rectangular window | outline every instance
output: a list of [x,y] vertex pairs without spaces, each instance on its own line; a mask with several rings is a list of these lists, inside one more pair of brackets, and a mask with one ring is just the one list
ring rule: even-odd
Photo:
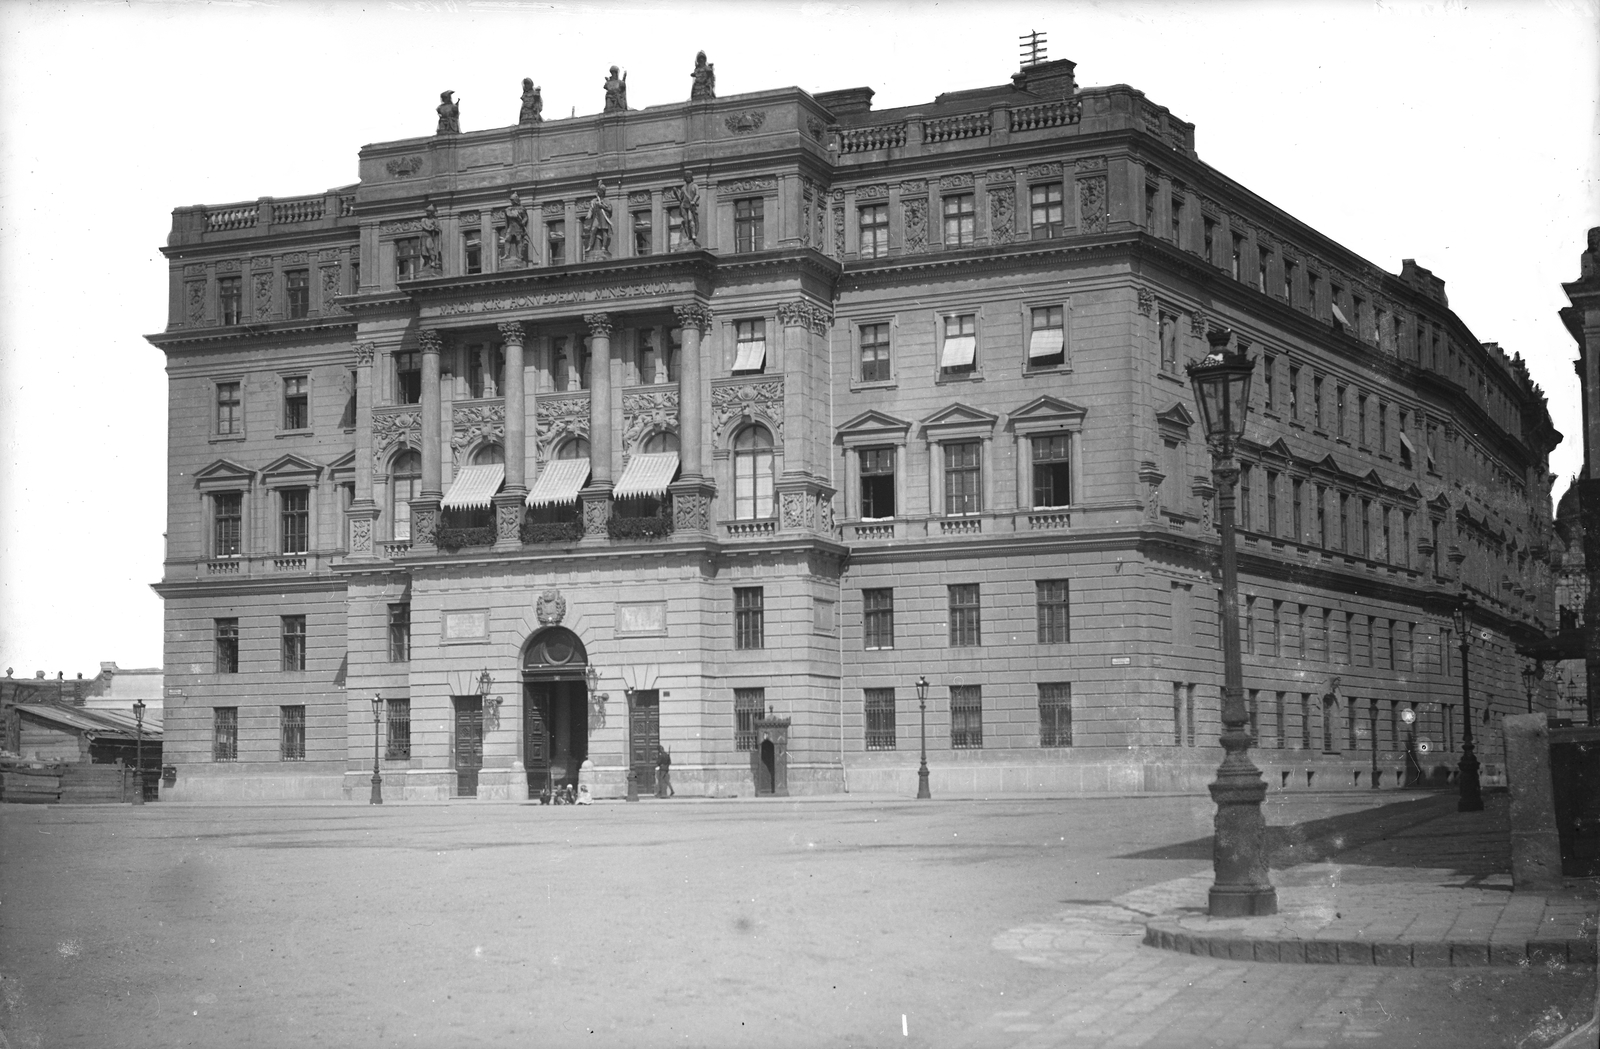
[[1291,421],[1299,421],[1299,384],[1300,368],[1292,364],[1288,370],[1288,390],[1289,412]]
[[1275,695],[1275,749],[1284,749],[1286,745],[1286,692],[1278,691]]
[[652,214],[649,209],[642,209],[631,212],[633,236],[634,255],[642,257],[651,255],[653,250],[653,223]]
[[1197,686],[1189,683],[1185,688],[1186,742],[1189,747],[1195,747],[1197,743],[1196,720],[1196,692]]
[[389,603],[388,610],[388,650],[390,662],[408,662],[410,655],[410,602]]
[[1037,641],[1042,644],[1070,643],[1070,609],[1069,580],[1042,580],[1036,582]]
[[410,702],[408,698],[392,698],[386,700],[386,758],[390,760],[406,760],[411,757]]
[[1268,274],[1271,255],[1267,250],[1258,250],[1258,279],[1257,284],[1258,290],[1263,294],[1267,293],[1268,283]]
[[1203,252],[1207,261],[1214,263],[1214,256],[1216,225],[1216,221],[1208,216],[1203,216]]
[[310,298],[310,285],[308,268],[285,271],[285,280],[287,315],[290,320],[304,319],[309,316]]
[[1408,511],[1402,511],[1402,544],[1398,564],[1409,569],[1412,565],[1410,552],[1412,544],[1412,514]]
[[1231,247],[1230,272],[1233,279],[1237,281],[1242,279],[1242,261],[1244,238],[1238,234],[1231,234]]
[[1280,525],[1278,507],[1279,473],[1270,470],[1265,472],[1266,496],[1266,511],[1265,530],[1267,534],[1277,536]]
[[281,637],[282,671],[304,671],[306,667],[306,617],[302,615],[281,616]]
[[215,671],[220,674],[239,674],[239,627],[237,618],[220,618],[214,620],[215,656]]
[[1340,550],[1347,553],[1351,551],[1351,536],[1349,514],[1350,499],[1347,493],[1340,492],[1338,497],[1339,501],[1339,526]]
[[893,590],[889,588],[879,589],[866,589],[862,590],[863,604],[864,649],[892,649],[894,645],[894,611]]
[[760,649],[764,647],[764,587],[740,587],[734,589],[735,625],[735,649]]
[[686,242],[683,231],[683,219],[681,207],[673,206],[668,208],[666,213],[667,225],[667,252],[674,252],[682,249]]
[[762,198],[749,198],[734,201],[734,220],[735,250],[739,252],[751,252],[763,250],[764,244],[764,202]]
[[1039,697],[1040,747],[1070,747],[1072,743],[1071,687],[1068,682],[1039,683]]
[[981,645],[981,617],[979,584],[957,584],[948,586],[949,634],[949,644],[953,647],[968,647]]
[[895,517],[895,447],[863,449],[859,451],[859,464],[861,479],[861,515],[863,519],[887,519]]
[[238,435],[243,432],[243,418],[241,408],[241,384],[237,382],[216,383],[216,436]]
[[1313,424],[1315,429],[1322,430],[1323,420],[1323,377],[1313,375]]
[[1387,454],[1388,450],[1388,406],[1379,399],[1377,411],[1378,427],[1377,449],[1380,454]]
[[242,553],[242,492],[223,492],[212,495],[213,521],[213,557],[236,557]]
[[885,258],[889,252],[889,224],[887,204],[875,204],[858,208],[859,232],[859,255],[864,258]]
[[480,230],[468,230],[463,235],[463,247],[464,267],[467,274],[482,273],[482,236]]
[[860,325],[859,332],[860,380],[864,383],[871,382],[888,382],[891,378],[890,337],[890,325],[883,323]]
[[1247,531],[1253,530],[1252,497],[1252,491],[1253,469],[1250,463],[1240,464],[1238,503],[1240,527]]
[[223,325],[237,325],[242,323],[242,277],[224,277],[217,280],[220,320]]
[[754,750],[756,733],[755,721],[765,713],[766,704],[764,688],[735,688],[734,693],[735,741],[735,751],[748,752]]
[[1275,356],[1265,353],[1262,358],[1262,375],[1264,402],[1264,411],[1275,411],[1276,360]]
[[1312,741],[1311,698],[1309,693],[1302,693],[1300,701],[1301,743],[1301,750],[1311,750]]
[[548,264],[553,266],[564,265],[566,261],[565,245],[566,247],[565,224],[564,219],[551,221],[546,223],[546,236],[547,260]]
[[1293,280],[1296,267],[1294,263],[1285,259],[1283,266],[1282,296],[1285,302],[1293,306]]
[[280,551],[284,554],[306,554],[309,549],[309,488],[283,489],[280,494]]
[[1159,313],[1158,318],[1158,336],[1160,351],[1160,366],[1163,371],[1176,373],[1177,369],[1177,317],[1167,313]]
[[1392,517],[1392,508],[1383,505],[1380,510],[1382,529],[1382,548],[1379,559],[1387,563],[1393,563],[1393,556],[1391,527]]
[[1292,482],[1291,503],[1292,523],[1293,533],[1292,537],[1295,542],[1302,544],[1305,540],[1303,509],[1304,481],[1295,478]]
[[1316,534],[1319,547],[1325,549],[1329,547],[1326,508],[1326,489],[1319,484],[1315,489]]
[[946,378],[972,375],[976,366],[976,314],[963,314],[944,317],[944,335],[940,358],[941,376]]
[[1173,682],[1173,708],[1174,746],[1182,746],[1184,741],[1183,725],[1184,689],[1182,682]]
[[981,686],[971,685],[956,685],[950,687],[950,719],[951,745],[953,749],[973,749],[982,747],[982,713]]
[[1173,245],[1181,245],[1184,214],[1184,201],[1180,192],[1174,190],[1169,199],[1170,240]]
[[304,705],[280,705],[280,760],[305,760],[305,734],[306,726]]
[[865,749],[870,750],[896,750],[895,693],[893,688],[874,688],[864,690],[865,736]]
[[421,404],[422,380],[421,353],[416,351],[400,351],[393,354],[395,374],[395,403],[404,405],[409,404]]
[[732,369],[733,373],[762,373],[765,369],[766,349],[764,319],[751,319],[735,321],[735,343],[736,355]]
[[946,195],[942,200],[944,227],[944,247],[963,247],[972,246],[975,242],[975,210],[974,195],[970,193]]
[[283,384],[283,429],[288,430],[303,430],[309,428],[309,382],[306,376],[284,377]]
[[951,516],[981,513],[982,508],[981,441],[968,441],[943,444],[944,464],[945,514]]
[[1260,689],[1250,689],[1247,693],[1247,708],[1248,728],[1252,746],[1259,747],[1260,742],[1259,725],[1259,697]]
[[1059,183],[1030,186],[1031,238],[1036,239],[1056,238],[1063,234],[1063,186]]
[[1244,607],[1241,629],[1241,638],[1243,651],[1247,654],[1256,654],[1256,636],[1255,611],[1257,599],[1253,596],[1241,595]]
[[1371,503],[1369,499],[1363,498],[1360,505],[1360,548],[1357,552],[1366,558],[1373,559],[1374,554],[1371,535]]
[[1346,422],[1346,387],[1341,384],[1336,384],[1336,400],[1335,404],[1336,414],[1336,436],[1342,438],[1347,437]]
[[1059,508],[1071,505],[1071,435],[1063,434],[1037,435],[1030,440],[1032,460],[1033,505],[1036,508]]
[[396,281],[404,281],[414,279],[422,275],[422,242],[420,237],[408,237],[395,240]]
[[213,761],[237,761],[238,744],[237,715],[238,707],[214,707],[213,712],[214,717],[213,734]]
[[1052,306],[1031,309],[1028,357],[1028,367],[1046,367],[1063,365],[1065,360],[1064,306]]

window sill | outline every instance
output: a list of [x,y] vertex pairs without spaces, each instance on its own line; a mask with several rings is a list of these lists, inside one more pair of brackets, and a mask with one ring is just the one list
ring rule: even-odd
[[274,436],[279,439],[310,436],[314,435],[314,431],[308,427],[303,429],[287,430],[280,431]]
[[1071,373],[1073,369],[1069,362],[1063,361],[1059,363],[1034,366],[1025,365],[1022,373],[1026,377],[1059,374],[1065,375]]
[[1267,409],[1263,408],[1262,413],[1263,417],[1276,421],[1281,421],[1281,418],[1275,409]]
[[1157,372],[1157,377],[1181,386],[1186,385],[1181,377],[1175,373],[1164,368]]
[[952,375],[943,374],[943,370],[935,380],[937,385],[953,383],[978,382],[984,381],[982,374],[977,372]]
[[1305,430],[1305,424],[1297,420],[1291,419],[1289,423],[1289,426],[1294,429],[1301,430]]
[[883,380],[852,382],[850,388],[852,392],[867,390],[888,390],[897,389],[898,385],[897,380],[893,379]]
[[245,434],[232,434],[228,435],[215,435],[209,438],[209,443],[219,443],[242,442],[247,439]]

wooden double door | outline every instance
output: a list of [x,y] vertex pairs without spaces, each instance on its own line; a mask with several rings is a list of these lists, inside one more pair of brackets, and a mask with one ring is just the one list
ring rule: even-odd
[[576,784],[580,767],[588,756],[589,710],[587,690],[583,680],[564,680],[560,678],[527,679],[524,684],[523,725],[523,757],[530,800],[559,785]]
[[632,748],[631,762],[638,790],[642,793],[654,793],[657,785],[657,762],[660,752],[660,715],[659,694],[658,690],[638,690],[633,693],[631,730]]
[[480,696],[459,696],[453,698],[455,726],[453,745],[457,782],[456,797],[476,797],[479,775],[483,762],[483,703]]

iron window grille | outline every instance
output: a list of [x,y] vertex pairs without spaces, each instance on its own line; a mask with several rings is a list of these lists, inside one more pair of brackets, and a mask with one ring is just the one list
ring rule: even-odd
[[735,751],[746,752],[754,750],[756,732],[754,722],[765,711],[765,699],[764,688],[739,688],[734,690],[735,740]]
[[219,762],[237,760],[238,746],[237,707],[214,707],[213,760]]
[[410,602],[390,603],[388,610],[388,641],[390,662],[408,662],[410,655]]
[[395,374],[395,401],[400,405],[421,403],[422,380],[421,354],[416,351],[401,351],[393,354]]
[[386,758],[390,760],[404,760],[411,758],[410,717],[410,702],[408,698],[393,698],[385,700],[386,712]]
[[243,418],[241,410],[241,385],[237,382],[217,383],[216,390],[216,435],[221,436],[229,436],[243,433]]
[[735,649],[760,649],[764,647],[764,587],[741,587],[734,589],[735,621]]
[[213,557],[238,557],[242,551],[242,492],[223,492],[213,495]]
[[735,251],[740,252],[750,252],[764,250],[764,202],[762,198],[746,198],[734,202],[734,219]]
[[981,441],[950,442],[942,446],[944,454],[945,514],[951,516],[979,514],[982,509],[981,456]]
[[306,726],[304,705],[280,706],[280,760],[305,760]]
[[859,465],[861,481],[861,515],[863,519],[889,519],[895,517],[895,447],[860,449],[859,454]]
[[1036,581],[1037,639],[1040,644],[1070,643],[1070,600],[1068,579]]
[[309,317],[310,297],[309,269],[286,270],[285,283],[288,318],[292,320]]
[[979,584],[956,584],[948,586],[949,616],[949,643],[951,647],[969,647],[981,645],[981,613]]
[[893,750],[897,747],[895,690],[891,688],[865,689],[865,750]]
[[632,211],[632,221],[634,252],[635,256],[648,256],[652,254],[653,248],[653,228],[651,211],[646,209]]
[[414,279],[421,275],[422,265],[422,245],[420,237],[398,238],[395,243],[396,281],[404,281]]
[[282,652],[282,670],[287,671],[304,671],[306,664],[306,617],[302,615],[281,616]]
[[863,615],[864,649],[892,649],[894,645],[894,605],[892,588],[863,590]]
[[858,208],[859,232],[859,243],[858,254],[864,258],[882,258],[889,254],[889,231],[888,208],[886,204],[876,204]]
[[957,749],[977,749],[983,746],[981,686],[971,685],[950,686],[950,707],[951,747]]
[[947,195],[942,200],[944,227],[944,246],[949,247],[966,247],[975,244],[975,208],[974,195],[969,193]]
[[284,401],[283,426],[285,430],[302,430],[309,428],[309,384],[306,376],[293,376],[283,379]]
[[237,325],[242,323],[242,278],[238,277],[219,278],[217,282],[220,320],[223,325]]
[[1061,236],[1063,231],[1063,186],[1059,183],[1030,186],[1030,206],[1031,234],[1033,239],[1055,238]]
[[883,382],[891,380],[891,367],[889,325],[880,323],[861,326],[859,330],[860,382]]
[[288,555],[306,554],[309,548],[309,488],[283,489],[280,493],[280,511],[281,553]]
[[1038,698],[1041,747],[1071,747],[1072,740],[1071,684],[1065,682],[1039,683]]
[[214,621],[215,655],[216,673],[235,674],[239,672],[239,627],[237,618],[219,618]]
[[557,220],[546,223],[546,236],[547,258],[548,264],[553,266],[564,265],[566,261],[565,253],[566,239],[564,220]]

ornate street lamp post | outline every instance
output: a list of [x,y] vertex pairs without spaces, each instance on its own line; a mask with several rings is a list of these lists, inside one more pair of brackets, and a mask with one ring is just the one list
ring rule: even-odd
[[141,700],[136,700],[132,707],[136,718],[136,746],[135,789],[131,804],[140,805],[145,804],[144,791],[144,777],[142,755],[142,722],[146,707],[145,703]]
[[925,676],[919,676],[916,685],[919,701],[920,723],[920,761],[918,773],[918,800],[931,799],[929,780],[929,770],[926,758],[926,699],[929,683]]
[[373,772],[371,780],[371,789],[370,804],[379,805],[383,804],[379,749],[380,715],[382,703],[381,694],[375,693],[371,701],[372,707],[374,727],[374,755]]
[[1460,639],[1463,720],[1464,726],[1461,758],[1459,764],[1460,781],[1458,811],[1482,811],[1484,807],[1479,776],[1479,763],[1475,753],[1469,683],[1470,626],[1467,603],[1463,598],[1452,612],[1454,625]]
[[1524,681],[1527,700],[1527,713],[1534,713],[1534,695],[1537,687],[1544,677],[1543,661],[1536,659],[1532,666],[1523,668],[1522,675]]
[[1240,337],[1236,353],[1226,352],[1232,333],[1227,329],[1213,329],[1206,334],[1211,350],[1203,361],[1190,363],[1187,368],[1211,452],[1220,531],[1220,564],[1222,580],[1219,614],[1224,662],[1221,744],[1226,754],[1209,789],[1216,805],[1213,855],[1215,879],[1209,894],[1209,913],[1214,916],[1270,915],[1277,912],[1277,894],[1269,879],[1264,819],[1260,809],[1267,789],[1258,768],[1249,760],[1248,714],[1243,693],[1237,599],[1237,573],[1234,528],[1234,487],[1240,473],[1234,451],[1245,430],[1254,360],[1246,354],[1247,342]]

